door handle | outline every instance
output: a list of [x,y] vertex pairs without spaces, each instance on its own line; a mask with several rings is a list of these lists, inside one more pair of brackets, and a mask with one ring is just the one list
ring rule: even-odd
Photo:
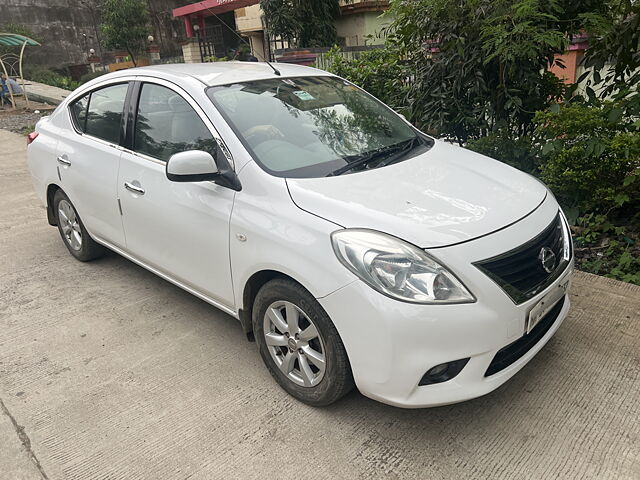
[[124,186],[125,188],[133,193],[140,195],[144,195],[145,194],[145,190],[141,187],[125,181]]
[[64,156],[58,156],[57,159],[58,163],[59,163],[65,166],[71,166],[71,162]]

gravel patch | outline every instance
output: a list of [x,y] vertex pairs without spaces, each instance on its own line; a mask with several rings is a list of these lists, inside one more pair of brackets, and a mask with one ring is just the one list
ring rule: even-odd
[[23,130],[28,127],[32,127],[41,117],[50,113],[50,112],[41,111],[39,114],[31,111],[19,111],[19,110],[14,113],[0,112],[0,128],[19,134],[25,133]]
[[29,108],[27,108],[23,99],[18,99],[17,109],[13,110],[8,108],[0,109],[0,128],[9,131],[20,134],[26,134],[25,129],[32,129],[35,124],[41,117],[50,114],[56,107],[42,102],[29,101]]

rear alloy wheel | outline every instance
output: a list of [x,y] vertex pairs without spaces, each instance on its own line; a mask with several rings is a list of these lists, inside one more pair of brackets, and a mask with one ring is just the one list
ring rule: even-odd
[[57,213],[58,217],[58,223],[60,227],[64,241],[69,247],[75,251],[80,251],[82,247],[82,231],[75,211],[71,205],[66,199],[62,199],[58,204],[58,209]]
[[338,333],[331,320],[313,296],[305,289],[294,281],[283,278],[277,278],[265,284],[257,294],[253,307],[253,325],[255,337],[263,360],[272,375],[284,390],[302,402],[315,406],[323,406],[333,403],[351,390],[354,384],[350,366],[344,346]]
[[75,208],[67,196],[62,190],[58,190],[54,196],[53,206],[59,231],[65,245],[71,254],[77,259],[81,261],[89,261],[103,256],[106,251],[106,248],[94,241],[87,232]]

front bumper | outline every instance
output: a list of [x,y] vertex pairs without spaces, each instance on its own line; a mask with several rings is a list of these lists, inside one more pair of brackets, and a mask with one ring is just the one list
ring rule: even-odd
[[[391,405],[410,408],[435,406],[459,402],[487,394],[504,383],[528,363],[553,335],[567,315],[570,306],[568,296],[552,325],[527,352],[505,368],[489,376],[484,376],[497,352],[523,336],[528,313],[538,301],[553,289],[566,282],[574,272],[572,262],[556,281],[527,302],[517,305],[492,281],[472,265],[473,261],[491,256],[528,240],[544,228],[557,212],[557,204],[550,200],[529,217],[495,234],[460,245],[430,251],[436,258],[455,268],[461,279],[477,297],[477,302],[470,304],[448,305],[419,305],[397,301],[382,295],[360,281],[356,281],[329,295],[318,300],[334,322],[347,351],[357,387],[366,396]],[[437,365],[465,358],[471,358],[458,375],[443,383],[419,386],[419,382],[427,370]],[[456,268],[460,264],[468,267]]]

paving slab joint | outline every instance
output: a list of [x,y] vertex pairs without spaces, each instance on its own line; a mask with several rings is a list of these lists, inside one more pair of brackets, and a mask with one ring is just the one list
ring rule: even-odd
[[23,426],[19,425],[0,397],[0,409],[11,421],[18,437],[30,458],[33,462],[38,470],[43,480],[49,480],[49,478],[44,470],[31,446],[31,441]]

